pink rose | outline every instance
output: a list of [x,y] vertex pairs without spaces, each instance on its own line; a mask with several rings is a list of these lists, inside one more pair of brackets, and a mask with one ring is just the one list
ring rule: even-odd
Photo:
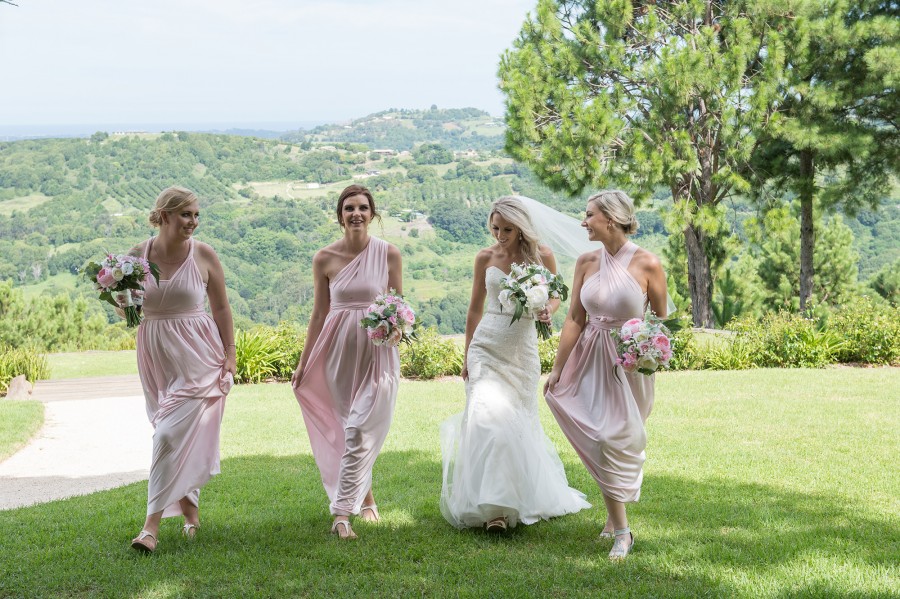
[[627,321],[622,325],[620,332],[621,337],[626,340],[630,339],[639,331],[643,321],[637,318],[634,318]]
[[625,353],[622,358],[622,365],[625,370],[630,372],[634,370],[637,364],[637,360],[635,356],[630,353]]
[[102,286],[106,288],[111,288],[116,286],[117,282],[112,273],[111,269],[106,268],[102,268],[97,275],[97,282]]
[[389,335],[386,340],[386,344],[393,347],[398,345],[402,339],[402,331],[398,328],[394,328]]
[[652,340],[653,346],[662,351],[670,348],[670,343],[669,338],[662,334],[657,334]]

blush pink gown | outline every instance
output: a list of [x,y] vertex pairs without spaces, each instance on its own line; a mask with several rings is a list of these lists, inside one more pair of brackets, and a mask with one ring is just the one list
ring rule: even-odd
[[358,514],[363,501],[372,484],[372,469],[390,428],[399,381],[399,355],[396,347],[374,346],[359,323],[376,296],[386,291],[388,285],[387,242],[371,236],[367,247],[336,275],[329,285],[331,305],[322,330],[311,351],[300,383],[295,391],[309,435],[312,451],[330,502],[330,510],[333,515]]
[[[147,515],[163,511],[164,518],[183,514],[178,501],[186,497],[193,505],[198,505],[200,488],[214,475],[220,472],[219,453],[220,427],[224,410],[225,398],[233,383],[232,373],[224,371],[225,351],[215,322],[205,310],[206,287],[194,259],[195,242],[192,238],[188,257],[170,279],[157,282],[150,276],[146,282],[142,322],[137,331],[137,356],[139,373],[144,391],[148,416],[154,428],[153,451],[148,487]],[[152,238],[146,245],[144,257],[149,255]]]
[[609,331],[620,328],[628,319],[642,317],[649,300],[627,268],[638,247],[629,240],[614,257],[601,247],[601,265],[599,271],[584,281],[579,298],[587,314],[587,322],[561,373],[559,381],[546,395],[547,402],[562,430],[605,495],[619,502],[633,502],[639,500],[645,457],[646,436],[644,424],[652,408],[654,397],[654,377],[637,373],[629,374],[618,368],[618,381],[614,373],[617,346]]

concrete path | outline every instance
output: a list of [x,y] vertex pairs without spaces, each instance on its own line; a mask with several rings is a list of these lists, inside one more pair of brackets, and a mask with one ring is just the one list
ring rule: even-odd
[[37,382],[31,398],[45,402],[45,424],[38,434],[26,447],[0,463],[0,511],[104,490],[147,479],[152,449],[152,428],[147,419],[141,386],[137,374],[79,379],[67,379]]

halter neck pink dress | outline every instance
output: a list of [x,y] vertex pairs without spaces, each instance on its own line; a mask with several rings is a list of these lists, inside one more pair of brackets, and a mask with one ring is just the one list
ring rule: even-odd
[[629,241],[612,257],[603,247],[600,251],[601,265],[599,271],[585,280],[579,298],[587,314],[587,322],[561,373],[559,381],[546,395],[547,402],[562,430],[605,495],[619,502],[633,502],[639,499],[645,458],[646,436],[644,424],[652,408],[654,397],[654,375],[629,374],[617,367],[619,379],[615,377],[616,343],[609,331],[620,328],[628,319],[642,317],[648,302],[647,296],[627,268],[639,246]]
[[[194,258],[195,241],[191,239],[188,257],[170,279],[157,282],[150,276],[146,282],[142,322],[137,331],[137,356],[139,373],[144,391],[148,416],[154,428],[153,452],[148,485],[148,515],[163,511],[163,518],[182,515],[179,499],[186,498],[194,505],[198,505],[200,488],[214,475],[220,472],[219,451],[220,427],[224,411],[225,398],[233,383],[232,373],[224,371],[225,351],[215,322],[205,310],[206,288]],[[145,245],[144,257],[148,258],[153,237]]]
[[334,277],[329,284],[331,306],[322,330],[311,350],[301,381],[295,391],[310,439],[311,448],[330,502],[330,510],[333,515],[358,514],[363,501],[372,484],[372,469],[389,430],[399,384],[399,353],[396,347],[374,345],[359,324],[375,297],[388,289],[387,242],[371,236],[367,247]]

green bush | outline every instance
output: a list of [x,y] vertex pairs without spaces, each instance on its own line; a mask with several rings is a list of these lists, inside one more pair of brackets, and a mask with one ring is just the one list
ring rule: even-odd
[[436,328],[432,327],[419,331],[417,340],[410,344],[402,344],[400,348],[401,375],[408,378],[431,379],[439,376],[460,375],[463,361],[463,350],[455,341],[441,337]]
[[560,336],[558,332],[547,339],[538,341],[538,351],[541,367],[542,374],[548,373],[552,370],[559,344]]
[[31,382],[49,378],[50,368],[46,356],[34,350],[25,348],[13,348],[6,346],[0,346],[0,394],[5,395],[11,380],[17,376],[25,374],[27,380]]
[[238,331],[235,339],[236,347],[237,368],[236,383],[255,383],[269,379],[286,380],[290,378],[297,364],[305,342],[305,332],[295,325],[282,322],[278,327],[260,326],[247,331]]
[[671,337],[672,357],[669,363],[670,370],[689,370],[702,368],[702,357],[700,354],[700,349],[695,339],[692,331],[688,327],[678,331]]
[[819,368],[835,362],[837,353],[843,343],[840,337],[814,320],[806,318],[799,314],[784,312],[766,314],[760,321],[748,317],[733,321],[729,328],[738,333],[739,339],[732,344],[736,351],[749,352],[753,365],[760,367],[786,367]]
[[885,303],[880,305],[867,297],[857,299],[835,311],[829,319],[829,328],[844,341],[837,352],[836,359],[841,362],[894,365],[900,363],[900,306],[892,306]]

